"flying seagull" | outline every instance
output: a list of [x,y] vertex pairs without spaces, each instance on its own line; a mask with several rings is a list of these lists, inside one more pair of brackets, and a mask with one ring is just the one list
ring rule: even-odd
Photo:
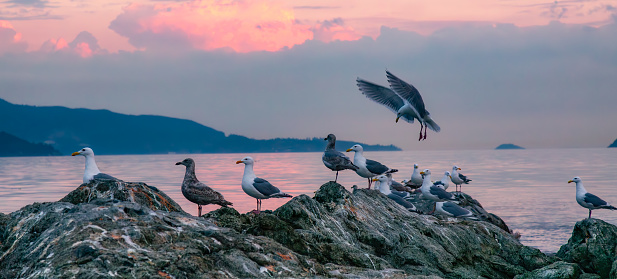
[[[436,132],[440,132],[440,127],[435,123],[426,109],[422,98],[418,90],[412,85],[400,79],[388,71],[386,71],[386,75],[391,88],[389,88],[358,78],[356,80],[359,90],[367,97],[372,100],[385,106],[397,114],[396,123],[401,118],[409,123],[413,123],[415,118],[419,121],[421,125],[419,140],[426,139],[426,127]],[[421,133],[424,127],[424,135]]]
[[110,175],[100,172],[95,161],[94,157],[94,153],[92,149],[88,147],[86,147],[76,152],[72,153],[72,156],[81,155],[85,157],[85,169],[83,177],[83,183],[88,183],[94,180],[118,180],[118,179]]
[[256,213],[259,213],[261,210],[261,203],[263,199],[292,197],[291,195],[281,192],[278,188],[274,186],[266,180],[256,176],[253,170],[254,161],[252,157],[246,157],[241,160],[237,161],[236,164],[240,164],[241,163],[245,164],[245,167],[241,185],[244,192],[251,197],[256,198],[257,202],[257,206]]
[[176,165],[182,165],[186,166],[186,172],[181,187],[182,193],[186,199],[198,205],[198,216],[201,216],[203,205],[214,204],[220,205],[226,207],[233,204],[225,199],[222,194],[212,189],[198,180],[195,174],[195,161],[191,158],[187,158],[182,161],[175,164]]
[[608,203],[597,196],[587,192],[583,185],[580,177],[575,177],[567,182],[570,183],[575,182],[576,186],[576,200],[578,204],[584,207],[589,209],[589,214],[588,218],[591,218],[592,210],[595,209],[606,209],[617,210],[617,208],[613,207]]
[[325,166],[333,171],[337,171],[336,172],[335,182],[337,182],[338,176],[338,172],[347,169],[356,170],[359,168],[352,163],[350,159],[342,153],[336,150],[335,151],[336,136],[333,134],[329,134],[324,140],[328,141],[326,148],[322,157],[322,160]]
[[355,172],[360,176],[368,179],[368,188],[370,189],[373,177],[383,174],[397,172],[397,169],[392,169],[384,165],[379,162],[365,158],[363,154],[363,146],[357,144],[346,150],[348,152],[352,151],[355,152],[354,157],[353,164],[359,168]]

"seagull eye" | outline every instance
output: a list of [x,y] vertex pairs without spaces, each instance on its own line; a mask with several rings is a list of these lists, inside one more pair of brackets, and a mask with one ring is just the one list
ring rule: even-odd
[[85,149],[80,150],[83,151],[85,151]]

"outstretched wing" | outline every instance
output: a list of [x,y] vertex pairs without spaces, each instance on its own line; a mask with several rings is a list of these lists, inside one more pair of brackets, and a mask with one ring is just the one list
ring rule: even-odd
[[387,78],[391,88],[397,94],[401,97],[408,101],[418,112],[420,117],[424,118],[427,113],[423,100],[418,90],[412,85],[400,79],[388,71],[386,71]]
[[[366,81],[360,78],[356,78],[357,84],[360,91],[367,97],[372,100],[385,106],[393,112],[398,114],[398,110],[405,105],[404,100],[391,89],[371,82]],[[413,118],[409,119],[404,115],[401,117],[406,121],[410,123],[414,122]]]

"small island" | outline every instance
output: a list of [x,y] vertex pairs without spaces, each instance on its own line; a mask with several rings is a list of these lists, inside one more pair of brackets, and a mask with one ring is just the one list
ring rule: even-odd
[[607,147],[609,148],[617,148],[617,138],[612,144]]
[[511,149],[526,149],[522,147],[514,144],[508,143],[506,144],[502,144],[498,146],[495,148],[496,150]]
[[32,156],[57,156],[62,154],[50,145],[42,143],[32,143],[8,133],[1,131],[0,134],[0,157]]

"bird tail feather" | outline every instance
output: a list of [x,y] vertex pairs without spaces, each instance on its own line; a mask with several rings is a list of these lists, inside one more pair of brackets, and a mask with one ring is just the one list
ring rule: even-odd
[[284,198],[288,197],[291,198],[292,196],[288,194],[281,192],[279,193],[277,193],[270,196],[272,198]]

